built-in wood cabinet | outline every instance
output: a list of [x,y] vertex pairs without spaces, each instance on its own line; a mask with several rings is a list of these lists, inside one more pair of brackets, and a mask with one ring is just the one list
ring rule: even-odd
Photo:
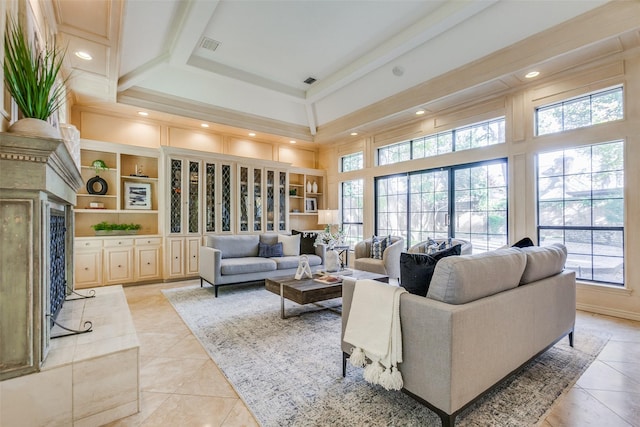
[[289,203],[289,220],[291,229],[296,229],[300,230],[317,228],[317,210],[325,209],[324,204],[324,172],[316,169],[298,169],[296,168],[289,171],[289,181],[288,185]]
[[133,239],[118,239],[116,240],[105,240],[103,253],[104,277],[104,285],[115,284],[129,283],[134,281],[134,248]]
[[[140,224],[141,228],[137,233],[141,235],[157,235],[159,231],[160,186],[159,181],[159,153],[155,150],[85,140],[81,141],[81,174],[85,185],[79,190],[75,210],[75,237],[88,237],[97,235],[92,226],[103,221],[120,224]],[[98,170],[92,165],[96,161],[101,161],[107,166],[108,170]],[[105,194],[90,194],[92,192]]]
[[[164,147],[158,150],[93,141],[83,141],[81,152],[82,176],[85,182],[97,175],[92,163],[101,159],[109,169],[98,173],[107,186],[104,194],[92,194],[84,187],[80,193],[75,210],[76,226],[75,287],[83,288],[113,284],[139,283],[160,280],[176,280],[198,276],[200,247],[206,234],[288,232],[293,228],[304,229],[317,228],[317,210],[323,208],[324,172],[316,169],[293,169],[286,163],[249,159]],[[141,224],[142,228],[135,236],[99,236],[91,226],[103,221]]]
[[161,261],[162,245],[162,238],[157,236],[133,237],[112,236],[100,238],[76,238],[74,247],[75,261],[75,288],[86,288],[114,284],[124,284],[140,282],[148,282],[161,279],[163,270]]
[[[87,241],[80,244],[76,243],[74,253],[75,257],[74,266],[75,288],[81,288],[94,287],[102,285],[102,246],[100,241],[98,245],[92,247],[90,242]],[[86,243],[88,247],[80,247]]]
[[148,281],[161,279],[162,265],[161,251],[162,243],[161,245],[162,239],[158,237],[151,237],[147,238],[139,238],[135,239],[135,252],[134,257],[135,261],[134,278],[137,281]]

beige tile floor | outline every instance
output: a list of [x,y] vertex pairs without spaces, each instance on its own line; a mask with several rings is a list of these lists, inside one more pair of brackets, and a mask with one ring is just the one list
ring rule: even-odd
[[[199,280],[164,284],[146,285],[124,288],[140,343],[140,365],[141,407],[139,413],[110,424],[109,426],[202,426],[214,427],[257,426],[257,422],[225,378],[162,294],[161,289],[197,284]],[[540,425],[541,427],[630,426],[640,427],[640,323],[611,317],[578,312],[576,339],[579,339],[579,326],[602,329],[611,333],[612,337],[597,359],[566,394],[560,397]]]

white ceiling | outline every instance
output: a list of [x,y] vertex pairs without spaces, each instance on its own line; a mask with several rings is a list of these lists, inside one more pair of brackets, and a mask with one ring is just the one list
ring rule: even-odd
[[[609,0],[574,0],[556,1],[534,0],[233,0],[51,0],[60,38],[69,45],[69,52],[84,48],[94,56],[94,61],[84,62],[68,54],[69,66],[74,69],[71,84],[78,103],[119,102],[162,111],[180,111],[186,116],[247,128],[270,128],[276,133],[298,135],[312,141],[319,129],[355,112],[492,53],[606,3]],[[205,37],[220,44],[214,52],[200,46]],[[311,86],[303,82],[308,77],[317,78]]]

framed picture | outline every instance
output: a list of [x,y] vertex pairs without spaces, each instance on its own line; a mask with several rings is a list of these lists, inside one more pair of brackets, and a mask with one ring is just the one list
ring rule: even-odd
[[151,185],[147,183],[126,182],[124,183],[125,193],[124,197],[125,205],[124,209],[136,209],[149,210],[152,208],[151,203]]
[[317,200],[314,198],[305,198],[305,211],[310,212],[317,212]]

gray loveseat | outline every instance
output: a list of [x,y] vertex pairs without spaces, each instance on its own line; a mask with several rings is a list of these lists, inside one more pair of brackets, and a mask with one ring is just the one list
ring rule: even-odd
[[[403,391],[435,411],[440,417],[444,426],[453,426],[458,413],[499,382],[517,370],[528,361],[545,351],[567,334],[572,346],[576,304],[575,272],[562,271],[566,260],[566,248],[561,245],[539,247],[502,249],[475,255],[451,256],[438,260],[426,298],[405,292],[401,297],[400,305],[403,351],[403,362],[399,365],[404,381]],[[350,309],[355,282],[352,278],[343,282],[343,336]],[[342,340],[343,360],[343,375],[352,346]]]
[[[266,233],[265,234],[239,235],[214,235],[206,236],[206,245],[200,247],[199,260],[199,272],[201,284],[205,281],[214,286],[214,293],[217,298],[219,286],[259,281],[271,277],[292,275],[296,273],[299,262],[299,243],[297,255],[264,257],[259,257],[259,243],[270,245],[278,243],[278,233]],[[325,246],[320,244],[315,247],[315,254],[307,254],[312,271],[320,269],[324,265]],[[296,236],[285,236],[288,238]]]

